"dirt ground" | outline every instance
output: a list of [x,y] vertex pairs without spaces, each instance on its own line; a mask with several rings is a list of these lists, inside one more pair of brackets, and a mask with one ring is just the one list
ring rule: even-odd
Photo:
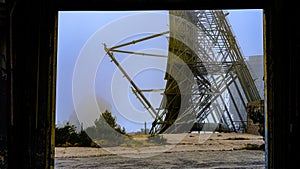
[[[264,142],[262,136],[255,135],[243,133],[200,133],[202,134],[194,133],[190,133],[186,134],[165,134],[161,136],[167,139],[167,144],[161,145],[141,147],[105,147],[101,148],[83,147],[56,147],[55,152],[55,157],[59,158],[78,157],[105,156],[103,155],[119,155],[124,156],[129,155],[131,156],[135,154],[163,153],[176,152],[206,151],[223,151],[238,150],[250,148],[256,146],[261,146]],[[145,139],[147,138],[139,136],[135,139]]]
[[[264,150],[258,150],[256,149],[264,144],[262,136],[242,133],[190,133],[188,134],[166,134],[162,136],[167,139],[167,144],[141,147],[108,147],[100,148],[78,147],[70,147],[64,148],[60,147],[56,147],[55,152],[55,169],[80,168],[264,168]],[[146,139],[142,137],[136,137],[136,139]]]

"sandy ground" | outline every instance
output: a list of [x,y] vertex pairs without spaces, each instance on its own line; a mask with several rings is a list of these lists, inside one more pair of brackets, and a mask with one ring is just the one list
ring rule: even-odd
[[107,147],[101,148],[79,147],[69,147],[65,148],[61,147],[56,147],[55,152],[55,157],[58,158],[82,157],[103,156],[112,155],[129,156],[127,157],[153,156],[153,154],[163,153],[182,152],[189,152],[212,151],[224,151],[241,150],[247,147],[252,146],[259,146],[265,143],[264,142],[262,136],[255,135],[243,133],[200,133],[202,134],[195,133],[191,133],[187,134],[166,134],[162,136],[167,139],[167,144],[163,145],[150,146],[142,147]]
[[120,156],[105,156],[78,158],[55,158],[55,169],[112,169],[262,169],[266,168],[265,164],[264,155],[263,151],[259,150],[236,150],[234,151],[217,151],[195,152],[183,152],[163,153],[145,158],[131,158]]
[[[181,169],[230,169],[265,169],[265,154],[263,150],[248,150],[244,147],[255,146],[259,146],[264,144],[263,138],[260,136],[248,134],[224,133],[216,133],[214,134],[175,134],[165,135],[162,137],[167,138],[167,144],[158,146],[134,147],[121,147],[99,148],[70,147],[68,148],[56,148],[55,153],[55,169],[118,169]],[[138,139],[145,139],[140,137]]]

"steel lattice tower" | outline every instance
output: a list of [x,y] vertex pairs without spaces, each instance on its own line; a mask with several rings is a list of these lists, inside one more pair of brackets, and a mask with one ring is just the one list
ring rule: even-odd
[[[154,119],[150,133],[178,133],[189,132],[194,125],[207,123],[218,124],[223,124],[235,132],[239,130],[238,126],[246,128],[246,120],[242,113],[246,114],[246,109],[247,103],[261,100],[259,93],[252,78],[228,21],[226,17],[229,14],[221,10],[171,10],[169,13],[169,31],[164,32],[137,40],[119,45],[109,48],[105,45],[105,50],[131,84],[132,90],[138,99],[150,113]],[[143,94],[143,92],[132,80],[114,57],[113,53],[118,52],[138,55],[161,56],[153,54],[148,54],[128,51],[118,50],[118,48],[136,43],[160,36],[169,34],[169,45],[165,78],[166,84],[161,105],[157,111],[151,104]],[[229,110],[229,99],[235,108],[237,114],[233,115]],[[242,111],[236,103],[237,99],[241,101],[243,105]],[[233,96],[232,90],[235,90],[238,96]]]
[[[202,123],[210,117],[213,123],[223,123],[237,132],[235,121],[238,121],[245,128],[245,120],[235,102],[236,97],[233,96],[231,91],[233,87],[238,91],[239,97],[242,101],[245,108],[247,103],[261,99],[241,52],[226,18],[227,13],[221,10],[201,10],[197,11],[170,11],[170,24],[169,55],[167,68],[167,72],[176,72],[182,77],[181,81],[175,80],[168,74],[166,76],[167,83],[165,88],[162,111],[160,115],[161,122],[158,118],[153,122],[151,132],[158,133],[187,132],[191,127],[192,122]],[[186,82],[185,76],[186,72],[174,60],[174,55],[179,57],[186,63],[193,74],[196,82]],[[229,97],[231,99],[237,111],[239,119],[232,119],[232,114],[229,113],[228,102]],[[185,83],[185,89],[179,90],[179,83]],[[183,19],[175,19],[178,17]]]

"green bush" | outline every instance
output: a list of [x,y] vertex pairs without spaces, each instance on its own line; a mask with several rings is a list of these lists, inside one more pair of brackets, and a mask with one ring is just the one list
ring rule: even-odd
[[121,128],[116,122],[116,118],[112,116],[111,112],[107,111],[100,114],[99,118],[95,120],[94,125],[89,127],[84,131],[76,132],[76,127],[67,123],[62,127],[56,127],[55,132],[55,146],[59,147],[62,146],[64,147],[69,146],[92,147],[100,147],[97,145],[110,146],[116,146],[124,143],[126,137],[124,136],[126,133],[125,128]]
[[94,125],[89,127],[85,130],[87,133],[91,138],[93,140],[101,146],[116,146],[120,145],[124,143],[126,138],[125,136],[126,132],[124,126],[121,130],[120,124],[119,126],[116,122],[116,117],[113,117],[112,113],[107,110],[100,114],[99,118],[94,121]]
[[82,131],[78,133],[76,131],[76,127],[73,125],[68,124],[70,123],[66,123],[66,125],[62,127],[56,127],[55,130],[55,146],[58,147],[78,146],[85,147],[89,147],[91,146],[93,141],[91,139],[86,133],[85,131]]

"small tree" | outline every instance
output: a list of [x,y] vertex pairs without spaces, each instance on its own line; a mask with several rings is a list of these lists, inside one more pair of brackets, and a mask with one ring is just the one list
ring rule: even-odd
[[57,146],[61,146],[67,144],[71,144],[74,142],[73,138],[74,140],[74,135],[76,135],[76,127],[74,125],[70,125],[70,124],[68,121],[65,126],[61,128],[56,127],[55,132],[55,142]]
[[102,118],[107,122],[110,127],[115,129],[117,127],[116,118],[117,117],[113,117],[111,112],[110,112],[106,110],[106,111],[101,114],[99,120]]
[[87,135],[85,131],[81,131],[78,133],[76,132],[76,128],[74,125],[70,125],[70,124],[68,121],[65,126],[60,128],[61,127],[56,127],[55,130],[55,146],[59,147],[60,146],[65,146],[63,147],[70,146],[76,146],[87,147],[91,146],[92,142],[93,142],[91,138]]
[[80,131],[78,135],[76,136],[78,136],[79,144],[78,146],[85,147],[90,147],[93,142],[91,138],[88,136],[86,132],[82,130],[83,131]]
[[108,143],[108,144],[115,145],[121,144],[124,140],[124,138],[122,135],[122,134],[126,134],[125,132],[125,128],[121,129],[120,124],[119,126],[116,122],[116,117],[113,116],[112,113],[107,110],[100,114],[99,118],[94,121],[94,126],[89,127],[85,130],[89,136],[93,139],[97,140],[101,140]]

